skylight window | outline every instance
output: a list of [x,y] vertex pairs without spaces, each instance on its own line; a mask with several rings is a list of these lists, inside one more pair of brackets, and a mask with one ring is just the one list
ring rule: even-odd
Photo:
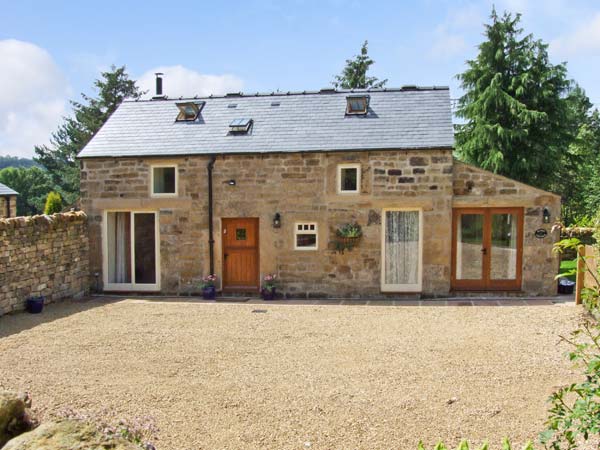
[[247,133],[252,125],[252,119],[244,118],[238,118],[240,119],[235,119],[230,123],[229,127],[231,133],[239,133],[237,134]]
[[184,102],[180,103],[175,103],[179,110],[179,113],[175,121],[195,121],[197,118],[205,103],[206,102]]
[[369,96],[365,95],[355,95],[346,97],[347,102],[346,115],[362,115],[367,114],[369,103]]

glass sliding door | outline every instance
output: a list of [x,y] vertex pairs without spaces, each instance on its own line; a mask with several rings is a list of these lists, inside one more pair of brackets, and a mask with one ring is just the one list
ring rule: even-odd
[[382,234],[382,291],[391,292],[419,292],[422,287],[422,214],[420,210],[385,209],[383,213]]
[[157,216],[155,212],[110,211],[105,213],[105,224],[103,232],[104,252],[104,290],[128,290],[151,291],[160,290],[159,279]]
[[458,208],[453,211],[453,253],[452,284],[454,289],[463,290],[516,290],[521,289],[523,208]]

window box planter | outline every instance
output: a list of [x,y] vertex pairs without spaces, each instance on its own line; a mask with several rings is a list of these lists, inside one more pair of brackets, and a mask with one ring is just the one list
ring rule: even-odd
[[42,312],[44,304],[44,299],[43,295],[38,297],[31,297],[26,300],[26,311],[32,314],[38,314]]
[[334,240],[334,246],[335,250],[342,253],[346,250],[352,250],[360,241],[362,237],[362,231],[361,226],[357,223],[348,223],[337,230]]

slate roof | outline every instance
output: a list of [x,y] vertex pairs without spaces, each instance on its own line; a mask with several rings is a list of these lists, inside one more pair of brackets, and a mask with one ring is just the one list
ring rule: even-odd
[[0,184],[0,196],[16,195],[20,195],[17,192],[5,185],[1,183]]
[[[187,99],[167,99],[123,102],[94,137],[80,153],[79,157],[160,156],[198,154],[293,152],[394,149],[448,148],[453,146],[453,131],[449,91],[447,87],[406,87],[397,89],[339,91],[327,90],[304,93],[284,93],[228,96]],[[367,116],[349,116],[345,115],[347,94],[365,92],[371,97]],[[178,111],[176,103],[187,100],[204,101],[205,104],[196,122],[175,122]],[[249,118],[253,120],[251,131],[246,135],[233,135],[229,133],[229,123],[237,118]]]

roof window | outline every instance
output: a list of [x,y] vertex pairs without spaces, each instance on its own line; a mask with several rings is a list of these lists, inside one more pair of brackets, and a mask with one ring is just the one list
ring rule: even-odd
[[206,102],[180,102],[182,103],[175,103],[179,110],[179,113],[175,121],[195,121],[197,118],[205,103]]
[[369,103],[369,95],[352,95],[346,97],[347,102],[346,115],[362,115],[367,114]]
[[240,134],[247,133],[252,125],[252,119],[244,118],[238,118],[240,119],[235,119],[230,123],[229,127],[231,133],[235,133]]

